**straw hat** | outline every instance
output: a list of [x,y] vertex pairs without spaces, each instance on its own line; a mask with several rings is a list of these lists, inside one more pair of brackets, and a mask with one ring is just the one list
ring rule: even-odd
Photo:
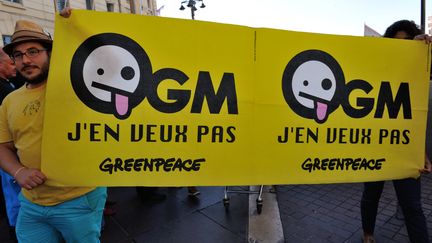
[[33,41],[45,43],[52,45],[52,39],[49,33],[45,32],[42,27],[37,24],[27,20],[17,20],[15,27],[15,31],[11,38],[11,42],[3,47],[4,52],[5,52],[9,55],[11,55],[14,47],[18,44],[25,42]]

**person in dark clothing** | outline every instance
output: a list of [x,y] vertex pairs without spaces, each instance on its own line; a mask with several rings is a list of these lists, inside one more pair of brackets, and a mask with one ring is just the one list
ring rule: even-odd
[[[0,50],[0,103],[6,95],[13,90],[13,88],[9,83],[7,79],[8,77],[13,75],[16,74],[15,68],[12,61],[7,55],[7,54]],[[0,216],[1,218],[6,217],[6,210],[5,201],[2,188],[1,185],[1,179],[0,182]]]
[[13,62],[8,55],[1,50],[0,53],[0,104],[6,96],[7,95],[14,90],[15,90],[15,85],[8,80],[16,77],[16,71],[15,66]]
[[[20,188],[18,185],[13,183],[13,178],[11,177],[0,169],[0,205],[1,214],[7,216],[10,230],[10,235],[13,241],[17,242],[15,230],[16,216],[18,212],[19,204],[17,198]],[[22,86],[24,82],[21,77],[17,75],[14,63],[6,53],[0,48],[0,105],[3,100],[9,93]]]
[[[421,192],[420,177],[416,178],[410,178],[395,180],[393,182],[397,197],[403,213],[408,234],[410,241],[417,243],[429,242],[428,232],[426,222],[421,203]],[[368,182],[364,183],[364,189],[361,201],[361,212],[363,232],[363,243],[371,243],[375,242],[374,235],[374,231],[379,201],[383,190],[384,181],[379,181],[375,182]],[[413,21],[402,20],[394,23],[386,30],[384,37],[389,38],[406,39],[413,40],[411,39],[425,40],[427,43],[430,42],[430,37],[426,35],[422,35],[421,31]],[[419,171],[426,174],[431,172],[431,164],[427,156],[425,156],[425,167]]]
[[7,54],[1,49],[0,50],[0,104],[1,104],[3,100],[8,94],[16,89],[20,88],[24,83],[24,80],[20,74],[20,73],[16,72],[15,66],[13,62]]

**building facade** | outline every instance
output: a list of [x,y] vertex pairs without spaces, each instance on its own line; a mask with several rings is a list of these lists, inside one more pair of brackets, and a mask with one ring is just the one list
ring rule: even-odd
[[427,24],[425,32],[430,35],[432,35],[432,16],[428,16],[427,19]]
[[381,37],[381,33],[380,35],[377,31],[365,24],[364,25],[364,36],[375,37]]
[[157,7],[156,4],[156,0],[0,0],[0,34],[2,38],[0,42],[0,46],[3,46],[9,42],[15,26],[16,20],[25,19],[38,23],[47,31],[53,35],[54,33],[54,15],[57,10],[61,9],[65,6],[69,6],[74,9],[85,9],[99,11],[115,12],[148,15],[155,15]]

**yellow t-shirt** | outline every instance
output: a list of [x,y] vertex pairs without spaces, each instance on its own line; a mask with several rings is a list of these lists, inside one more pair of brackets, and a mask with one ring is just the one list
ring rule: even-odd
[[[0,108],[0,143],[13,142],[17,150],[17,154],[20,161],[23,165],[29,168],[41,169],[41,149],[43,121],[46,85],[33,89],[29,89],[24,86],[8,95],[4,100]],[[46,206],[55,205],[80,196],[94,189],[87,187],[54,187],[46,184],[43,184],[31,190],[23,189],[23,195],[29,200],[37,204]],[[46,128],[49,129],[56,129],[54,128]]]

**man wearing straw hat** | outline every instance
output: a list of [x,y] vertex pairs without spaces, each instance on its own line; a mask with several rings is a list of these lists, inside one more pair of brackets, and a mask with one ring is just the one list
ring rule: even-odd
[[68,187],[56,187],[47,183],[47,177],[40,171],[41,165],[41,146],[46,83],[48,75],[52,45],[52,39],[40,26],[32,22],[20,19],[16,24],[11,43],[2,48],[9,55],[15,63],[17,71],[23,76],[26,82],[24,86],[7,96],[0,108],[0,167],[12,176],[23,189],[19,197],[21,206],[18,216],[16,230],[19,242],[63,242],[99,242],[102,214],[106,198],[106,188]]

